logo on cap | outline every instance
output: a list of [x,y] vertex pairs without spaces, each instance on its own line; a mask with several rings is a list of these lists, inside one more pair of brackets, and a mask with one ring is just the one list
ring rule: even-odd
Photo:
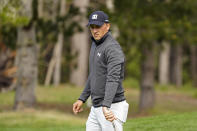
[[99,15],[96,14],[92,16],[92,19],[97,19],[97,16]]

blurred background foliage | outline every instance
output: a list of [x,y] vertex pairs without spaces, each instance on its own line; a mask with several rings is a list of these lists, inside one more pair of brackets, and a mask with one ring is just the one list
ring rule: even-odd
[[[90,34],[86,25],[88,21],[88,17],[93,11],[102,10],[108,14],[111,25],[111,32],[120,44],[125,54],[126,59],[124,87],[131,87],[143,90],[150,90],[154,92],[154,84],[164,87],[173,85],[176,87],[183,87],[186,85],[197,87],[197,0],[122,0],[89,0],[85,1],[75,0],[32,0],[32,3],[25,3],[24,0],[1,0],[0,7],[0,39],[1,53],[0,60],[2,64],[0,67],[0,72],[3,73],[2,78],[7,77],[4,73],[12,66],[7,62],[11,55],[6,56],[7,60],[4,60],[5,51],[14,52],[19,50],[17,43],[18,37],[21,29],[27,31],[31,29],[35,29],[35,43],[39,50],[38,55],[38,61],[36,66],[38,70],[37,80],[39,85],[46,85],[47,75],[50,69],[52,60],[58,59],[54,55],[55,49],[59,42],[59,35],[63,33],[63,45],[59,53],[61,68],[59,75],[60,81],[57,85],[67,83],[83,87],[88,73],[88,53],[91,45]],[[50,78],[55,80],[55,73],[57,69],[53,66]],[[10,83],[15,83],[18,78],[14,75],[8,78],[14,80]],[[11,62],[13,67],[15,67],[15,59],[16,55],[13,55]],[[25,4],[31,4],[32,10],[25,9]],[[51,79],[49,85],[55,85]],[[0,84],[4,89],[6,85]],[[18,72],[16,68],[15,73]],[[29,11],[31,15],[28,15]],[[154,93],[150,95],[154,96]]]

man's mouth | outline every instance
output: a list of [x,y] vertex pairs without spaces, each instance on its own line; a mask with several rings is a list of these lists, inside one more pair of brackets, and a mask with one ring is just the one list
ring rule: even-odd
[[100,35],[98,34],[93,35],[96,37],[97,37]]

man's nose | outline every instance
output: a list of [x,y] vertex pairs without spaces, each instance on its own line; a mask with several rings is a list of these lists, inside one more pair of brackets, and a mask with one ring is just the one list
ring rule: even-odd
[[93,32],[96,33],[98,31],[97,28],[93,28]]

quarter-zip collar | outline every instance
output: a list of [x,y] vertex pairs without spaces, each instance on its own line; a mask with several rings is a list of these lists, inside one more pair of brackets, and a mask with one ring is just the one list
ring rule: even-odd
[[110,32],[108,31],[100,40],[96,40],[92,37],[91,36],[92,41],[94,41],[96,45],[97,46],[103,43],[107,37],[108,37]]

